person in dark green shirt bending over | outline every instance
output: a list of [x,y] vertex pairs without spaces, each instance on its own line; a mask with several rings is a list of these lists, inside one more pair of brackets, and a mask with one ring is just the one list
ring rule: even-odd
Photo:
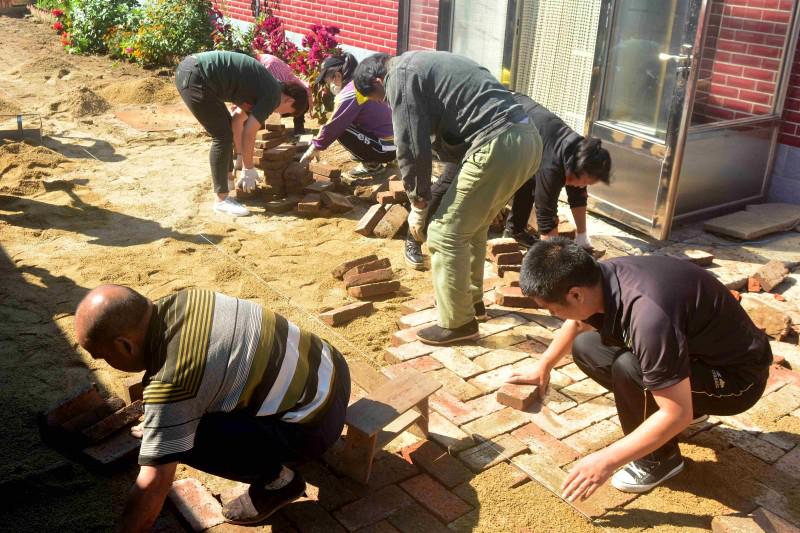
[[235,185],[246,192],[255,190],[259,175],[253,165],[253,156],[256,134],[271,113],[293,116],[302,115],[308,108],[307,90],[302,85],[278,82],[259,61],[245,54],[222,51],[210,51],[187,56],[178,66],[176,72],[176,86],[184,102],[212,138],[210,162],[216,200],[214,207],[215,212],[238,216],[248,216],[249,211],[227,195],[233,184],[228,178],[232,160],[233,132],[231,125],[231,115],[225,103],[231,102],[249,114],[242,133],[243,169]]

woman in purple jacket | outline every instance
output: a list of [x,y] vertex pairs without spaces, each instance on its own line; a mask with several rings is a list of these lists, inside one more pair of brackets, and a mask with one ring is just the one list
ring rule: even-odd
[[358,61],[350,53],[342,56],[330,56],[322,64],[318,83],[327,83],[335,96],[334,103],[334,111],[330,121],[323,126],[301,159],[301,164],[307,164],[321,152],[337,140],[345,147],[360,164],[348,174],[354,177],[373,175],[383,170],[385,164],[394,161],[396,157],[393,135],[391,110],[387,104],[381,102],[367,101],[362,104],[357,103],[352,76]]

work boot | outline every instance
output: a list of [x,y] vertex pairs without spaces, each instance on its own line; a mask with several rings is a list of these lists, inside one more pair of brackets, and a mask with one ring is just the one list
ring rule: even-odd
[[418,331],[416,336],[422,342],[429,345],[442,346],[459,342],[479,339],[478,322],[473,318],[470,322],[453,329],[441,327],[437,325],[433,325]]
[[515,239],[520,246],[527,249],[534,245],[539,239],[525,231],[521,232],[514,232],[510,229],[506,228],[503,233],[503,238],[511,238]]
[[485,302],[481,301],[474,304],[475,316],[476,320],[480,322],[480,321],[484,321],[489,318],[484,303]]
[[404,255],[406,263],[412,268],[416,270],[423,271],[425,270],[425,257],[422,251],[422,245],[415,240],[409,231],[406,237]]
[[305,493],[306,487],[305,481],[299,472],[294,471],[294,477],[285,485],[278,489],[268,489],[261,485],[250,485],[247,492],[225,504],[222,509],[222,514],[227,522],[238,525],[254,525],[264,521],[281,508],[298,499]]
[[635,493],[643,493],[648,491],[681,472],[685,468],[680,452],[676,450],[670,456],[660,460],[655,458],[653,454],[649,455],[645,458],[630,462],[612,476],[612,485],[622,492]]

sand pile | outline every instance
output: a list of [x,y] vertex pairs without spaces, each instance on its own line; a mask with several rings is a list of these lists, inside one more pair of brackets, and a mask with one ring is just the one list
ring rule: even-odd
[[129,80],[113,83],[99,91],[99,94],[112,104],[163,104],[175,102],[178,98],[178,94],[173,82],[169,79],[153,77]]
[[0,115],[9,115],[16,114],[20,112],[20,108],[13,102],[5,99],[0,95]]
[[29,76],[49,78],[54,76],[63,77],[70,73],[73,65],[58,57],[52,56],[46,56],[33,59],[28,61],[8,72],[13,75]]
[[24,143],[11,143],[9,144],[0,144],[0,191],[22,196],[27,196],[44,191],[44,184],[41,179],[51,176],[59,166],[69,161],[60,154],[43,146],[34,146]]
[[110,107],[109,103],[87,86],[81,85],[67,93],[64,97],[53,102],[50,107],[52,111],[64,111],[68,112],[75,117],[81,117],[101,114],[107,111]]

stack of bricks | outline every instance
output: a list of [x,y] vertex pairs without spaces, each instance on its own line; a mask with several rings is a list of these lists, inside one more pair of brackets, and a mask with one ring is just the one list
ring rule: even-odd
[[373,254],[345,262],[337,267],[332,272],[333,277],[344,281],[348,294],[356,299],[364,299],[394,295],[401,287],[400,282],[394,279],[394,274],[388,257],[380,259]]
[[372,186],[371,197],[377,202],[371,206],[358,222],[355,232],[364,236],[373,236],[386,239],[392,239],[406,223],[409,212],[403,204],[409,202],[401,178],[396,173],[388,177],[388,182]]
[[101,466],[108,466],[119,462],[134,455],[139,448],[140,440],[130,434],[130,426],[140,420],[143,414],[142,400],[136,397],[136,392],[131,393],[134,399],[129,405],[121,398],[114,396],[103,398],[96,386],[93,384],[77,394],[63,401],[59,405],[40,415],[40,425],[43,441],[73,451],[80,451],[87,460]]
[[340,169],[324,163],[314,162],[309,165],[308,172],[311,182],[302,188],[303,196],[297,205],[297,212],[309,216],[326,215],[330,213],[344,213],[353,209],[353,205],[347,196],[335,192],[341,185],[341,173]]
[[504,277],[507,272],[520,272],[523,256],[521,249],[517,241],[512,238],[496,238],[487,241],[487,259],[495,265],[498,277]]

